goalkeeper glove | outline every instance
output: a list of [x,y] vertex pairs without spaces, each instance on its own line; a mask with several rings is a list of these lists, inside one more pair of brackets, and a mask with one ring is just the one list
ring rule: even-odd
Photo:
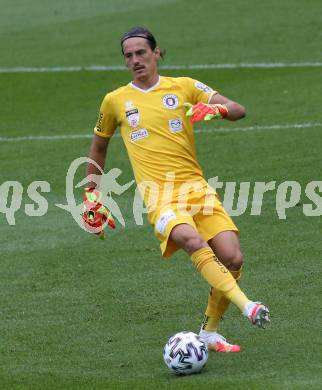
[[88,231],[95,234],[103,239],[104,237],[104,223],[106,223],[110,228],[115,229],[115,222],[111,213],[104,205],[100,203],[101,193],[97,190],[93,188],[86,188],[84,195],[84,212],[82,215],[85,227]]
[[202,120],[206,120],[207,121],[213,118],[219,118],[223,119],[228,115],[228,110],[226,106],[221,104],[207,104],[200,102],[194,105],[187,102],[183,104],[188,110],[185,115],[191,117],[191,122],[193,123],[198,122]]

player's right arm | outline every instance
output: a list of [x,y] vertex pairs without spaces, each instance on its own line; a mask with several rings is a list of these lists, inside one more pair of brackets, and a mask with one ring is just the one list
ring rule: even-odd
[[102,195],[99,188],[99,178],[104,170],[106,159],[107,149],[109,141],[113,134],[116,128],[116,122],[117,120],[114,114],[113,106],[110,102],[109,95],[106,95],[101,105],[98,119],[94,129],[94,133],[89,153],[89,159],[86,171],[86,177],[90,180],[87,184],[84,194],[84,211],[82,215],[86,229],[102,238],[104,237],[104,228],[106,224],[112,228],[115,228],[115,223],[112,215],[108,209],[101,203]]
[[[104,171],[104,168],[106,159],[107,149],[110,138],[104,138],[95,134],[94,134],[88,157],[92,160],[96,162],[99,167]],[[101,174],[97,166],[89,162],[87,166],[86,176],[93,174],[97,175]],[[93,188],[97,186],[95,182],[91,182],[87,184],[89,188]]]
[[[115,114],[114,106],[111,98],[111,94],[107,94],[103,100],[100,109],[97,121],[94,129],[94,133],[93,138],[88,157],[94,161],[104,172],[105,161],[106,161],[107,148],[110,140],[114,133],[117,126],[117,117]],[[86,175],[101,175],[101,172],[98,167],[93,164],[89,162],[87,168]],[[93,188],[97,186],[95,182],[91,182],[87,184],[89,188]]]

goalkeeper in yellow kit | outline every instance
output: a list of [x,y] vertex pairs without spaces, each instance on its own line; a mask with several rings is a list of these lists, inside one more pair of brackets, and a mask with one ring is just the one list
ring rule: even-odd
[[[208,345],[209,349],[219,352],[240,352],[240,346],[229,343],[218,331],[219,323],[230,302],[234,303],[253,324],[262,327],[269,321],[269,311],[262,303],[249,300],[238,286],[243,262],[238,236],[238,229],[223,208],[215,192],[208,186],[196,158],[193,130],[193,123],[214,118],[220,118],[233,121],[243,118],[246,114],[243,106],[221,95],[201,82],[187,77],[172,78],[160,76],[158,70],[158,61],[162,54],[151,31],[141,27],[135,27],[123,35],[121,42],[122,52],[127,66],[133,77],[132,82],[107,94],[102,103],[89,155],[103,170],[105,164],[107,147],[110,139],[117,128],[119,128],[128,153],[136,181],[141,191],[148,210],[148,218],[159,240],[163,256],[170,256],[178,249],[183,249],[191,258],[194,265],[211,287],[204,319],[200,331],[200,335]],[[96,205],[88,207],[83,216],[86,226],[100,227],[100,215],[97,211],[102,209],[98,199]],[[93,182],[92,188],[85,189],[85,199],[97,199],[98,190]],[[97,167],[89,163],[87,169],[87,175],[99,173]]]

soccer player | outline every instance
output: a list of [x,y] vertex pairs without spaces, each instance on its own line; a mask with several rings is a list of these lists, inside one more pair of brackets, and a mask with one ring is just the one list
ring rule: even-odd
[[[107,146],[116,129],[119,128],[131,162],[135,178],[148,209],[148,220],[153,226],[160,245],[163,257],[171,256],[177,249],[183,249],[191,258],[194,265],[211,287],[205,314],[200,333],[210,349],[219,352],[240,352],[240,346],[229,343],[218,331],[219,323],[230,302],[234,303],[253,324],[263,328],[269,320],[268,309],[262,303],[251,301],[238,286],[243,262],[238,236],[238,229],[224,209],[215,191],[207,184],[196,158],[193,130],[193,123],[214,118],[220,118],[232,121],[239,120],[245,116],[245,107],[231,100],[199,81],[186,77],[164,77],[159,75],[158,62],[163,54],[151,32],[143,27],[136,27],[125,33],[121,40],[121,49],[127,66],[132,75],[132,82],[107,94],[102,103],[91,146],[89,156],[103,169],[105,165]],[[86,190],[86,199],[93,201],[84,214],[85,225],[97,227],[100,217],[98,210],[102,210],[102,206],[99,202],[99,191],[94,182]],[[99,174],[97,167],[89,163],[87,169],[87,175]]]

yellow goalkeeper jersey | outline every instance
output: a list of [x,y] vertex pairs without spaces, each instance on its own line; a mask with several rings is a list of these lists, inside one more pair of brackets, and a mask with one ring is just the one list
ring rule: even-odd
[[160,76],[157,84],[147,90],[143,90],[130,83],[107,94],[102,102],[98,119],[94,132],[99,136],[108,138],[112,136],[117,128],[119,128],[128,153],[137,184],[146,181],[151,181],[160,186],[164,185],[170,172],[174,175],[174,187],[180,186],[183,182],[203,180],[202,171],[196,159],[195,145],[192,125],[189,118],[185,115],[187,110],[184,106],[185,101],[194,104],[200,101],[207,104],[216,91],[199,81],[186,77],[173,78]]

